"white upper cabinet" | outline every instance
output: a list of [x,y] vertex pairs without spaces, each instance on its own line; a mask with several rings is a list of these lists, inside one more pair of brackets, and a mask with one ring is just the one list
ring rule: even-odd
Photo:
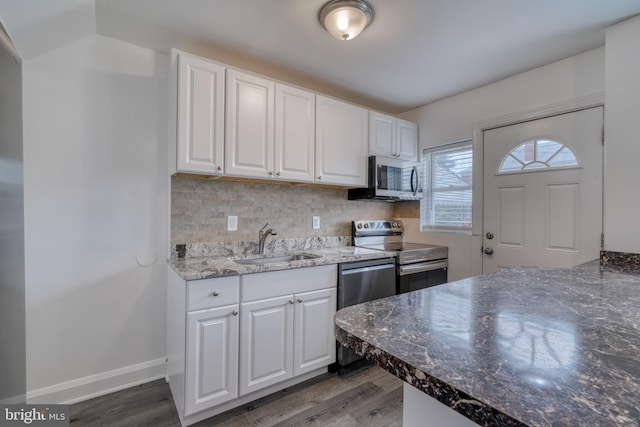
[[369,155],[376,155],[401,159],[411,161],[417,161],[418,142],[417,137],[417,124],[377,112],[369,111]]
[[357,106],[322,96],[316,95],[316,153],[315,160],[316,182],[328,184],[360,187],[366,185],[367,175],[368,129],[368,110]]
[[395,140],[396,136],[395,131],[395,118],[390,116],[371,111],[369,113],[369,155],[376,155],[388,157],[395,157]]
[[315,117],[315,94],[296,88],[276,83],[275,110],[275,158],[274,169],[276,177],[289,181],[314,182]]
[[170,123],[173,143],[170,152],[170,174],[178,172],[211,175],[221,175],[324,184],[351,187],[365,187],[367,178],[367,157],[369,153],[413,160],[417,159],[417,128],[415,124],[375,113],[376,120],[369,120],[369,112],[364,108],[281,83],[258,75],[229,68],[221,64],[174,50],[175,66],[171,69],[173,81],[178,83],[170,91],[176,119]]
[[213,174],[222,174],[224,169],[224,129],[225,67],[215,63],[196,57],[180,53],[177,57],[177,105],[176,154],[177,172]]
[[239,176],[251,176],[263,178],[273,176],[274,146],[274,101],[275,85],[273,81],[250,74],[228,69],[227,74],[226,130],[225,159],[226,165],[225,174]]
[[400,119],[396,119],[396,150],[397,158],[410,161],[418,161],[418,125],[415,123]]

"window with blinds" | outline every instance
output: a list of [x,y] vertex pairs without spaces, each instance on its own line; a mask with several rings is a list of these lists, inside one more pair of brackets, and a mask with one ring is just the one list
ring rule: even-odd
[[429,148],[423,150],[423,159],[425,175],[424,197],[421,203],[421,229],[466,230],[471,230],[472,220],[472,142],[468,140],[452,144]]

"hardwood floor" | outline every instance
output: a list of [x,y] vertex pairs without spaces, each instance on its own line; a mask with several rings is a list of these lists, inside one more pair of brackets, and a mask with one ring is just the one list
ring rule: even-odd
[[[376,366],[366,366],[357,370],[340,375],[326,374],[193,425],[197,427],[211,426],[230,427],[253,426],[305,426],[309,425],[325,427],[379,427],[402,426],[402,381]],[[71,426],[115,426],[120,427],[142,426],[175,427],[180,425],[168,384],[163,380],[159,380],[72,405],[70,409]]]

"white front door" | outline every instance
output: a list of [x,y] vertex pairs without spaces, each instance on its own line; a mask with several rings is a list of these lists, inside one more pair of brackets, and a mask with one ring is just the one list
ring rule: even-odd
[[603,147],[602,142],[603,106],[583,110],[501,127],[484,131],[483,273],[487,274],[505,268],[524,266],[569,267],[598,258],[601,245],[602,221]]

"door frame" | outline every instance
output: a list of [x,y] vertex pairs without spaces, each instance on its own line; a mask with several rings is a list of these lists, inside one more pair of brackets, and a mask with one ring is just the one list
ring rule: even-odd
[[[488,130],[553,116],[605,105],[605,91],[600,91],[592,94],[528,109],[502,115],[473,123],[473,191],[472,196],[473,210],[472,214],[471,267],[472,276],[483,275],[483,255],[482,251],[483,239],[484,183],[484,132]],[[603,162],[603,182],[605,174],[605,166]],[[603,183],[603,198],[604,196],[604,181]]]

